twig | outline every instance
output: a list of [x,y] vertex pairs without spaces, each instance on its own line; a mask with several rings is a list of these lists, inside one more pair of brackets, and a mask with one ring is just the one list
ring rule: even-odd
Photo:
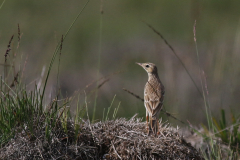
[[85,89],[89,87],[95,83],[103,79],[107,79],[116,74],[122,73],[123,72],[121,69],[120,71],[114,72],[106,76],[104,76],[98,79],[93,81],[87,85],[86,85]]
[[7,47],[7,48],[6,52],[4,56],[5,56],[5,62],[7,62],[7,56],[9,53],[11,49],[11,47],[10,49],[11,43],[13,39],[14,35],[12,35],[12,36]]
[[[183,124],[187,124],[181,120],[179,120],[179,119],[175,117],[171,114],[168,112],[164,110],[162,110],[164,113],[165,114],[169,117],[171,117],[176,120],[182,123]],[[135,97],[140,100],[144,102],[144,99],[130,91],[124,88],[122,89]]]
[[[59,92],[60,92],[60,88],[59,79],[60,65],[61,53],[62,53],[63,39],[63,35],[62,35],[60,44],[59,55],[58,67],[57,74],[57,86],[56,90]],[[58,96],[57,97],[58,99]]]
[[122,89],[135,97],[140,100],[144,102],[144,99],[130,91],[124,88]]
[[21,78],[22,80],[23,76],[26,66],[28,58],[28,54],[25,60],[22,72]]
[[[74,95],[73,97],[79,93],[79,92],[84,91],[92,85],[97,82],[103,79],[104,79],[102,83],[100,83],[97,87],[90,91],[92,92],[89,93],[94,93],[96,90],[103,86],[103,84],[104,84],[111,79],[110,78],[110,77],[116,74],[118,74],[124,71],[116,71],[118,72],[114,72],[106,76],[104,76],[98,79],[93,81],[87,85],[86,84],[85,88],[80,90],[80,89],[75,91],[73,95]],[[81,95],[85,92],[83,92],[78,95]]]
[[16,82],[16,84],[20,83],[18,82],[19,72],[17,72],[17,73],[14,77],[14,79],[11,85],[10,86],[10,87],[14,87]]
[[108,79],[105,79],[102,83],[97,86],[98,89],[103,85],[110,80],[110,78],[106,78]]
[[115,136],[121,139],[128,140],[128,138],[119,136]]
[[[18,23],[18,42],[17,49],[18,49],[20,45],[21,36],[20,27]],[[16,54],[15,55],[16,57]]]
[[121,157],[117,152],[112,141],[111,142],[111,143],[115,152],[117,155],[119,159],[123,159]]
[[144,23],[158,35],[160,36],[160,37],[171,50],[180,62],[181,64],[184,68],[191,80],[194,84],[196,88],[200,94],[202,98],[203,98],[203,97],[202,93],[193,79],[191,75],[183,62],[177,54],[173,48],[163,36],[163,35],[159,32],[152,26],[144,21],[142,22]]

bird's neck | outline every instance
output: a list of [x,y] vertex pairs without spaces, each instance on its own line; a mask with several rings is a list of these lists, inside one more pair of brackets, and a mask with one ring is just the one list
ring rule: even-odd
[[157,73],[148,73],[148,79],[149,83],[151,81],[157,81],[155,80],[159,81],[159,78]]

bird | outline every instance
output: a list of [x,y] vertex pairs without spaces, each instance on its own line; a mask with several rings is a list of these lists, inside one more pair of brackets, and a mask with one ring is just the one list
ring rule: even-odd
[[[136,64],[140,65],[146,71],[148,75],[148,80],[144,88],[144,103],[146,110],[146,128],[149,136],[152,132],[154,135],[158,135],[160,134],[159,129],[159,120],[158,122],[160,112],[163,106],[163,103],[165,90],[164,86],[161,81],[158,75],[158,73],[156,65],[152,63],[137,63],[136,61]],[[150,125],[149,124],[148,126],[148,120],[150,123]],[[150,130],[149,129],[149,125],[150,126]]]

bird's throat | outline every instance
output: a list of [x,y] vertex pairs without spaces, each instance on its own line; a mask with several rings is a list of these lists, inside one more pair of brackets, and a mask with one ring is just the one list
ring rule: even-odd
[[154,73],[148,73],[148,79],[149,83],[151,81],[157,81],[155,80],[159,81],[159,78],[157,73],[152,74]]

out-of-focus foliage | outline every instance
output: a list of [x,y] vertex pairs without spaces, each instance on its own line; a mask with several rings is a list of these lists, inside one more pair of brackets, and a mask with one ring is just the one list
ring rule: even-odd
[[[225,115],[225,112],[222,108],[221,113],[221,118],[218,122],[214,117],[213,120],[214,124],[216,128],[216,135],[221,138],[221,139],[224,143],[229,144],[232,149],[232,150],[236,151],[237,150],[239,152],[238,146],[240,141],[240,137],[239,128],[240,124],[239,123],[239,118],[236,117],[234,113],[231,113],[231,118],[230,122],[228,122]],[[230,127],[229,124],[226,123],[230,123]]]
[[[134,62],[153,62],[158,66],[159,74],[166,89],[164,105],[167,111],[173,113],[181,119],[199,123],[199,121],[206,122],[203,100],[178,60],[161,38],[145,25],[142,21],[149,23],[161,32],[178,54],[200,88],[200,79],[193,36],[193,26],[195,19],[197,23],[196,30],[201,72],[208,100],[210,104],[211,110],[219,110],[218,107],[227,108],[231,107],[234,111],[238,110],[240,90],[240,68],[238,64],[240,56],[240,30],[239,21],[240,13],[239,9],[240,1],[163,1],[154,0],[150,1],[129,1],[125,0],[103,1],[90,1],[64,42],[61,59],[59,79],[63,96],[72,96],[76,90],[80,90],[80,102],[85,103],[83,91],[86,85],[97,79],[98,69],[101,77],[120,71],[123,71],[110,77],[110,81],[106,82],[98,91],[97,108],[97,118],[102,119],[103,109],[109,107],[115,94],[117,95],[111,107],[116,109],[120,101],[122,101],[116,117],[130,117],[136,113],[143,117],[145,113],[144,104],[121,89],[126,88],[143,97],[143,89],[147,79],[147,74]],[[48,66],[57,43],[68,28],[86,1],[59,1],[55,0],[49,1],[34,1],[28,0],[22,1],[13,0],[5,2],[0,11],[0,58],[0,63],[4,63],[4,56],[9,40],[13,33],[17,34],[17,24],[19,23],[22,35],[20,48],[17,52],[13,51],[9,54],[17,53],[16,70],[25,66],[23,80],[29,88],[34,87],[35,82],[38,82],[43,68]],[[50,98],[56,91],[57,66],[55,62],[47,88]],[[94,103],[94,94],[88,96],[90,117]],[[84,90],[92,91],[95,87],[96,83]],[[98,67],[98,55],[100,51],[100,67]],[[4,68],[0,66],[0,74]],[[103,13],[99,12],[102,7]]]

